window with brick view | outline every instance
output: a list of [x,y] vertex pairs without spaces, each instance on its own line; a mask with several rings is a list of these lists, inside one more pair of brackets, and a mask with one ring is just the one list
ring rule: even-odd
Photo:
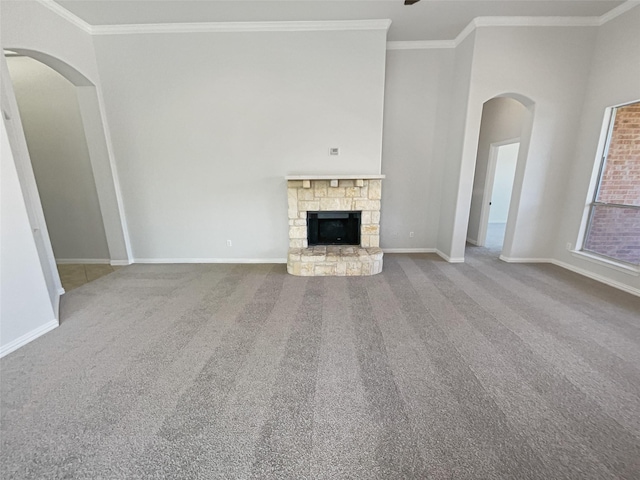
[[614,108],[611,119],[612,124],[607,141],[596,194],[591,206],[591,212],[584,243],[583,250],[591,252],[620,261],[636,265],[640,265],[640,102]]

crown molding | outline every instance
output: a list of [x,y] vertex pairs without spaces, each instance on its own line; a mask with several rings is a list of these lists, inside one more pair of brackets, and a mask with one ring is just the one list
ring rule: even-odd
[[537,16],[533,17],[527,16],[514,16],[510,17],[488,16],[486,17],[476,17],[473,22],[476,27],[513,26],[556,27],[586,27],[599,25],[599,17],[547,17]]
[[365,30],[388,30],[391,24],[391,20],[387,19],[375,20],[324,21],[289,21],[267,22],[220,22],[198,23],[154,24],[110,25],[92,27],[92,34],[99,35],[138,34],[161,33],[220,33],[243,32],[288,32],[311,31],[342,31]]
[[236,32],[288,32],[313,31],[388,30],[391,24],[391,19],[361,20],[318,21],[287,21],[265,22],[213,22],[154,24],[102,25],[91,25],[80,18],[53,0],[35,0],[40,4],[89,34],[96,35],[140,34],[159,33],[198,33],[219,32],[223,33]]
[[52,0],[35,0],[40,4],[54,13],[68,21],[74,25],[87,33],[91,34],[93,27],[88,23],[83,20],[59,4]]
[[[192,23],[157,24],[103,25],[91,25],[53,0],[35,0],[39,4],[68,21],[83,31],[92,35],[144,34],[153,33],[262,32],[334,31],[363,30],[388,30],[391,24],[391,19],[369,20],[321,21],[242,22],[214,22]],[[387,50],[425,49],[455,48],[478,27],[514,26],[557,27],[582,27],[601,26],[630,10],[640,5],[640,0],[627,0],[626,2],[598,17],[476,17],[452,40],[416,41],[387,41]]]
[[616,18],[622,14],[640,5],[640,1],[636,0],[627,0],[626,2],[613,9],[599,17],[599,26],[603,25],[608,22]]
[[454,40],[437,40],[433,41],[391,41],[387,42],[387,50],[404,50],[427,49],[436,49],[455,48],[456,45]]
[[487,27],[595,27],[600,25],[600,17],[519,17],[515,16],[513,17],[476,17],[466,26],[454,40],[456,46],[461,43],[474,31],[478,28]]

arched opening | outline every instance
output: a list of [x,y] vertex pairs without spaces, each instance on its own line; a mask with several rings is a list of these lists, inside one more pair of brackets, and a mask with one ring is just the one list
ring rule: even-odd
[[514,235],[517,225],[518,210],[522,192],[522,187],[533,119],[533,111],[534,103],[526,97],[516,94],[503,94],[484,101],[479,129],[466,237],[467,246],[485,247],[495,256],[508,257],[513,247]]
[[502,249],[512,194],[523,122],[527,109],[519,102],[509,97],[496,97],[486,102],[483,106],[476,160],[467,234],[467,244],[484,247],[499,253]]
[[[117,180],[112,164],[98,92],[93,82],[69,65],[47,54],[19,48],[10,48],[5,60],[7,67],[3,69],[3,111],[20,181],[42,268],[53,306],[56,311],[59,295],[63,292],[56,266],[56,258],[70,257],[69,251],[61,251],[60,238],[66,236],[69,244],[74,244],[80,255],[69,259],[91,259],[110,264],[130,264],[130,250],[120,202]],[[75,164],[68,162],[64,165],[46,164],[42,157],[66,156],[71,143],[75,143]],[[53,224],[45,220],[45,209],[48,217],[66,215],[66,221],[56,225],[55,232],[51,231]],[[63,98],[75,100],[75,111],[73,115],[60,103]],[[101,253],[82,252],[82,247],[91,247],[87,244],[100,243]],[[48,119],[54,122],[44,135],[33,135]],[[23,74],[20,87],[15,84],[15,73],[21,69]],[[36,110],[39,99],[49,106],[49,111]],[[84,149],[85,163],[78,163],[77,152]],[[43,80],[38,91],[27,92],[39,80]],[[50,204],[52,193],[57,188],[57,204]],[[19,107],[16,96],[30,99]],[[70,120],[75,123],[75,134],[68,131]],[[93,219],[87,222],[87,210],[93,210]],[[29,117],[27,128],[21,114],[26,107],[25,117]],[[56,155],[47,155],[47,149],[56,150]],[[69,229],[69,222],[80,228]],[[29,77],[35,71],[40,78]],[[48,203],[43,211],[43,200]],[[82,135],[76,134],[79,127]],[[53,249],[52,242],[58,245]]]

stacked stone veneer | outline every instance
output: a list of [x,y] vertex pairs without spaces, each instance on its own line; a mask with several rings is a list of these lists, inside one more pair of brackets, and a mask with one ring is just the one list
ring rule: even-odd
[[[363,179],[319,180],[288,180],[289,247],[287,269],[290,274],[304,276],[352,276],[376,274],[382,272],[382,251],[379,246],[381,179]],[[361,246],[319,246],[309,247],[307,240],[307,211],[361,211]]]

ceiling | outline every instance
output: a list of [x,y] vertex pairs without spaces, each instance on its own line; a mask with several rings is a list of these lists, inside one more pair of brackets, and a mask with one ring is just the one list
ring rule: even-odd
[[477,16],[521,16],[598,17],[619,6],[624,1],[608,0],[424,0],[412,6],[404,6],[402,0],[227,0],[54,0],[61,6],[91,25],[112,25],[211,22],[307,21],[339,20],[392,19],[392,25],[387,39],[394,41],[452,40]]

